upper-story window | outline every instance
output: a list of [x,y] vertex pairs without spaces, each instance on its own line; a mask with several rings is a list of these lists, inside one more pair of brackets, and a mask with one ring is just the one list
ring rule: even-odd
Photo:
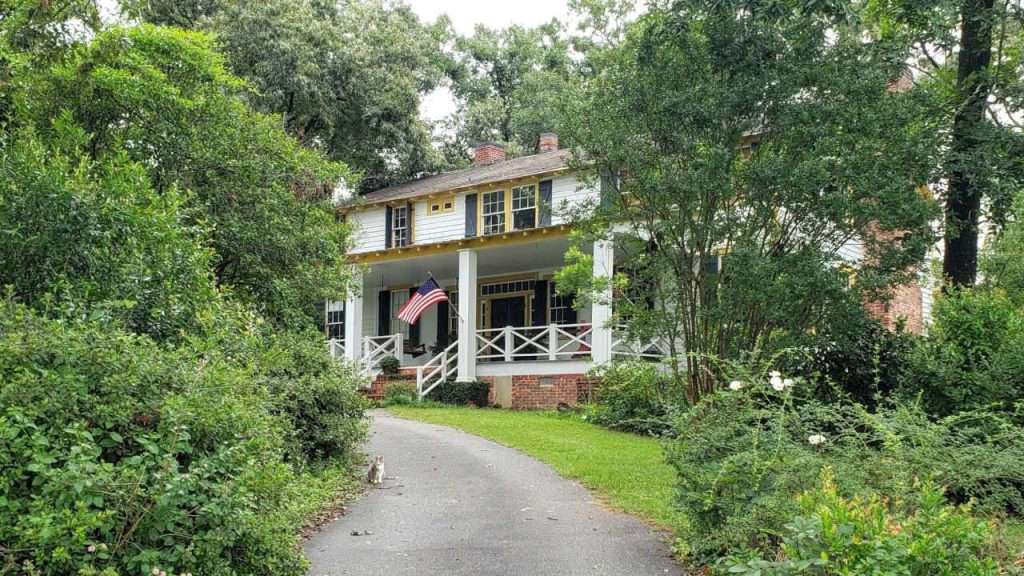
[[491,192],[487,192],[482,195],[482,200],[481,215],[483,234],[486,235],[499,234],[505,231],[505,190],[498,190]]
[[537,215],[537,201],[536,186],[532,185],[527,186],[513,187],[511,191],[511,201],[513,225],[514,229],[528,229],[536,227]]
[[409,206],[402,206],[392,208],[392,247],[403,247],[411,244],[411,231],[409,213]]

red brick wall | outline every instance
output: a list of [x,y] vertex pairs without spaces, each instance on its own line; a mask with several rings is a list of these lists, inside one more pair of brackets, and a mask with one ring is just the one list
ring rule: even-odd
[[412,375],[401,373],[396,376],[388,376],[380,373],[373,381],[369,389],[364,389],[361,391],[363,395],[372,400],[381,400],[385,397],[386,390],[389,385],[394,383],[409,384],[415,385],[415,370]]
[[923,334],[922,287],[916,282],[897,287],[893,291],[890,299],[883,302],[876,301],[867,303],[865,307],[870,314],[892,331],[902,319],[905,326],[906,331],[916,334]]
[[563,374],[559,375],[546,375],[512,376],[512,409],[550,409],[555,408],[562,404],[573,406],[589,398],[595,383],[584,374]]

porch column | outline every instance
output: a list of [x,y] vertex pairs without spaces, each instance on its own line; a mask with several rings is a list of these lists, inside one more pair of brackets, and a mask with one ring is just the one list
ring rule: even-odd
[[598,278],[607,278],[609,282],[601,294],[596,294],[592,302],[591,314],[592,318],[592,360],[595,365],[608,363],[612,356],[612,332],[613,328],[610,324],[612,313],[611,307],[612,299],[612,286],[610,281],[613,275],[614,257],[613,244],[611,240],[596,240],[593,246],[593,277]]
[[352,282],[356,285],[349,289],[345,303],[345,356],[347,360],[357,361],[361,358],[363,346],[363,289],[362,275],[360,274]]
[[460,249],[458,253],[459,261],[458,284],[458,332],[457,381],[462,382],[476,381],[476,348],[477,273],[477,253],[472,249]]

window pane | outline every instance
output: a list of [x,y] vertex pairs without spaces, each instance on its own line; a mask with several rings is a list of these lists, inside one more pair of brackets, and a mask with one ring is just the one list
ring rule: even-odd
[[527,229],[536,227],[536,191],[534,186],[513,187],[512,192],[513,229]]
[[483,194],[482,211],[483,219],[483,232],[485,235],[501,233],[505,231],[505,200],[503,191],[495,191]]

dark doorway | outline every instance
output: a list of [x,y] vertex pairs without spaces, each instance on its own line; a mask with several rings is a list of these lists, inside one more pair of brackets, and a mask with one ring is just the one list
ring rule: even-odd
[[522,296],[494,299],[490,300],[490,328],[503,328],[507,326],[521,327],[527,324],[525,320],[526,298]]

